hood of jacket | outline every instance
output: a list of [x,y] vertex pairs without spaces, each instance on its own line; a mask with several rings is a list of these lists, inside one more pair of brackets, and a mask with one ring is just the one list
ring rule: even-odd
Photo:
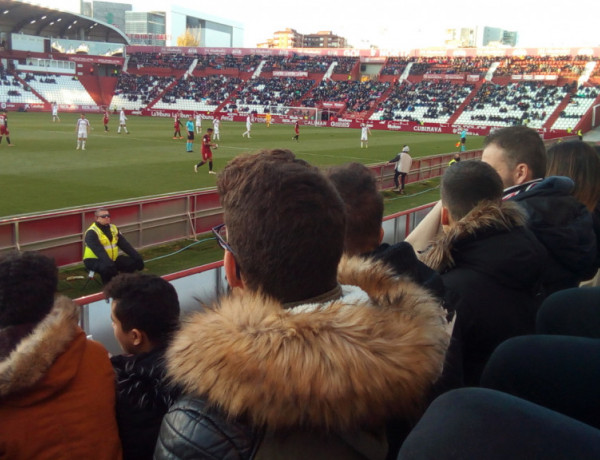
[[79,313],[79,307],[69,299],[58,295],[50,312],[41,322],[36,325],[31,333],[19,341],[15,348],[5,358],[0,361],[0,398],[4,398],[12,394],[25,391],[37,385],[36,398],[42,399],[50,394],[63,388],[76,374],[78,366],[72,362],[53,368],[53,378],[42,381],[59,356],[63,354],[77,336],[84,333],[78,325]]
[[583,277],[595,274],[597,248],[592,216],[585,206],[574,198],[571,194],[573,187],[573,182],[569,177],[553,176],[543,180],[530,189],[513,196],[510,200],[517,202],[526,210],[528,217],[528,226],[544,246],[555,261],[572,276]]
[[526,228],[526,216],[523,210],[515,203],[509,201],[496,204],[486,202],[475,207],[472,211],[442,233],[434,240],[429,250],[421,255],[422,260],[430,267],[442,273],[446,272],[456,267],[465,267],[485,274],[497,280],[505,286],[517,289],[530,288],[540,278],[547,255],[546,251],[533,233]]
[[265,426],[275,430],[296,427],[344,430],[380,424],[392,415],[415,415],[428,388],[441,373],[449,337],[444,312],[436,298],[407,278],[398,277],[384,264],[357,257],[341,261],[338,278],[341,284],[355,286],[352,301],[344,301],[345,297],[323,304],[284,309],[281,303],[258,293],[238,291],[223,299],[220,304],[188,318],[167,352],[168,371],[172,379],[186,392],[205,399],[210,404],[219,407],[230,418],[245,418],[255,426]]

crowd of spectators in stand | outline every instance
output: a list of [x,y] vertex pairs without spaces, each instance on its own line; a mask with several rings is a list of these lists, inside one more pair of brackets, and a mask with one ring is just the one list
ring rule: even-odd
[[[599,88],[595,87],[587,86],[588,87],[580,86],[576,91],[569,103],[567,108],[575,108],[580,106],[580,100],[584,99],[588,100],[597,98],[599,94]],[[565,110],[560,111],[560,118],[564,118],[577,119],[581,118],[581,112],[574,111],[573,113],[569,113]]]
[[249,80],[246,85],[239,91],[237,103],[241,105],[247,104],[264,105],[262,106],[280,105],[289,106],[293,105],[305,95],[316,82],[311,79],[299,79],[288,77],[260,78]]
[[321,102],[343,102],[346,106],[346,110],[350,112],[361,112],[369,110],[390,86],[390,82],[378,82],[373,80],[362,82],[349,80],[341,81],[332,81],[328,80],[321,82],[317,88],[316,87],[301,104],[307,107],[315,107]]
[[218,105],[224,101],[235,91],[241,83],[240,78],[217,75],[209,75],[211,76],[197,77],[190,76],[186,79],[182,78],[171,88],[166,92],[162,98],[162,102],[169,103],[176,103],[177,99],[182,99],[193,100],[197,102],[203,101],[209,105]]
[[302,71],[314,73],[325,73],[334,61],[339,63],[334,73],[346,73],[350,71],[355,63],[357,58],[344,58],[332,56],[304,56],[296,54],[289,56],[270,56],[265,59],[265,64],[262,70],[266,72],[279,71]]
[[410,75],[437,74],[460,74],[464,73],[481,75],[485,73],[496,59],[487,57],[436,57],[430,58],[420,57],[412,60],[413,64],[410,70]]
[[168,68],[175,70],[187,70],[195,58],[196,56],[192,55],[192,56],[177,54],[167,54],[142,52],[131,53],[128,66],[139,68],[151,67]]
[[389,57],[386,62],[381,71],[381,75],[401,75],[409,63],[413,62],[413,58],[393,57]]
[[514,57],[499,59],[500,63],[494,73],[495,76],[506,76],[522,74],[554,74],[562,76],[581,75],[587,62],[595,59],[588,56],[525,56],[521,57]]
[[333,71],[334,74],[346,74],[350,73],[359,60],[355,57],[337,57],[333,60],[338,63],[337,64]]
[[148,104],[161,94],[168,85],[173,82],[173,77],[161,77],[149,75],[136,75],[125,73],[119,75],[118,82],[114,94],[120,95],[130,101],[139,101],[143,104]]
[[51,74],[39,74],[27,73],[23,78],[24,81],[28,82],[33,81],[37,81],[41,83],[57,84],[56,80],[55,75]]
[[200,55],[194,56],[198,59],[196,67],[197,70],[212,69],[218,70],[231,69],[235,69],[241,72],[253,72],[264,58],[263,56],[257,55],[232,56],[232,54],[218,55],[211,54],[207,55]]
[[454,113],[475,87],[471,84],[461,85],[444,80],[440,81],[424,80],[416,84],[409,84],[395,85],[393,91],[378,108],[384,112],[380,115],[382,120],[406,120],[417,121],[409,114],[419,107],[428,107],[423,117],[432,119],[449,116]]
[[[526,123],[531,120],[545,120],[548,114],[548,110],[552,111],[556,106],[568,93],[573,91],[575,83],[562,86],[547,85],[541,82],[520,82],[502,86],[491,83],[484,83],[464,110],[465,112],[490,108],[497,109],[497,114],[490,115],[478,114],[470,116],[472,120],[481,121],[501,121],[511,124],[519,124]],[[504,112],[508,115],[499,115]]]

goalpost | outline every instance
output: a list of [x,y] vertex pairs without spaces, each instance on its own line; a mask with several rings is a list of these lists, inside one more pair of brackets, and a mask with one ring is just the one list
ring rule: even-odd
[[277,115],[295,120],[299,120],[303,122],[303,124],[318,126],[318,122],[321,122],[322,110],[314,107],[297,107],[277,105],[272,105],[268,107],[269,111],[272,115]]

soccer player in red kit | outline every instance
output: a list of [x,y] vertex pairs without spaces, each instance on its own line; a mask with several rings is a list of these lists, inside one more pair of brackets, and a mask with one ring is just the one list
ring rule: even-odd
[[105,132],[106,134],[109,130],[108,126],[109,120],[109,114],[108,109],[106,109],[103,116],[103,123]]
[[181,126],[182,124],[180,120],[180,115],[178,112],[175,116],[174,121],[174,130],[173,139],[181,139],[183,138],[181,134]]
[[194,166],[194,170],[197,174],[198,168],[208,162],[209,166],[209,174],[217,174],[213,171],[212,152],[211,148],[218,148],[217,144],[212,143],[212,136],[213,130],[212,128],[208,128],[205,135],[203,136],[202,143],[201,151],[202,155],[202,161]]
[[299,142],[299,121],[297,120],[294,127],[295,132],[295,136],[291,139],[293,140],[297,140],[295,141]]
[[13,145],[10,140],[10,133],[8,129],[8,122],[7,115],[6,111],[3,111],[0,115],[0,143],[5,135],[8,143],[8,146],[13,146]]

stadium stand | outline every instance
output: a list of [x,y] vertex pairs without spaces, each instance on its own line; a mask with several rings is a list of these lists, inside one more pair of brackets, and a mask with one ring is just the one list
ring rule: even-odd
[[178,110],[201,111],[213,111],[233,94],[241,83],[240,78],[217,75],[212,76],[183,78],[177,81],[177,83],[165,92],[160,101],[156,103],[153,107],[159,109],[168,109],[177,108]]
[[525,124],[534,128],[541,128],[545,122],[563,100],[570,93],[570,85],[565,85],[561,87],[540,82],[518,82],[504,86],[488,83],[483,84],[477,93],[456,121],[459,124],[470,124],[492,126],[508,126],[516,124]]
[[16,78],[12,75],[3,71],[0,74],[0,99],[5,102],[22,103],[28,104],[40,102],[39,98],[34,94]]
[[122,107],[129,110],[138,110],[148,105],[163,93],[166,88],[174,82],[174,77],[161,77],[149,75],[138,75],[122,73],[119,77],[111,103],[112,107]]
[[445,123],[458,108],[474,89],[474,85],[470,84],[462,85],[453,83],[449,81],[424,80],[416,84],[405,83],[400,85],[395,85],[389,96],[382,102],[371,116],[371,120],[421,120]]
[[92,98],[81,83],[76,77],[64,75],[38,74],[28,74],[22,78],[47,101],[55,102],[61,105],[82,105],[95,106],[96,102]]
[[267,78],[262,77],[250,80],[246,84],[237,94],[236,105],[239,111],[247,111],[259,113],[263,113],[271,106],[290,106],[297,105],[298,101],[310,90],[315,83],[314,80],[292,78],[290,77],[280,77]]
[[316,107],[320,102],[327,101],[343,102],[346,106],[347,112],[363,112],[371,109],[376,102],[390,86],[390,82],[385,82],[369,81],[363,82],[349,80],[345,81],[322,81],[316,89],[314,89],[302,103],[303,106],[310,107]]
[[598,87],[583,87],[578,90],[576,95],[572,97],[565,109],[561,111],[557,119],[552,126],[552,129],[562,129],[566,130],[573,129],[581,118],[589,109],[597,98],[600,92]]

